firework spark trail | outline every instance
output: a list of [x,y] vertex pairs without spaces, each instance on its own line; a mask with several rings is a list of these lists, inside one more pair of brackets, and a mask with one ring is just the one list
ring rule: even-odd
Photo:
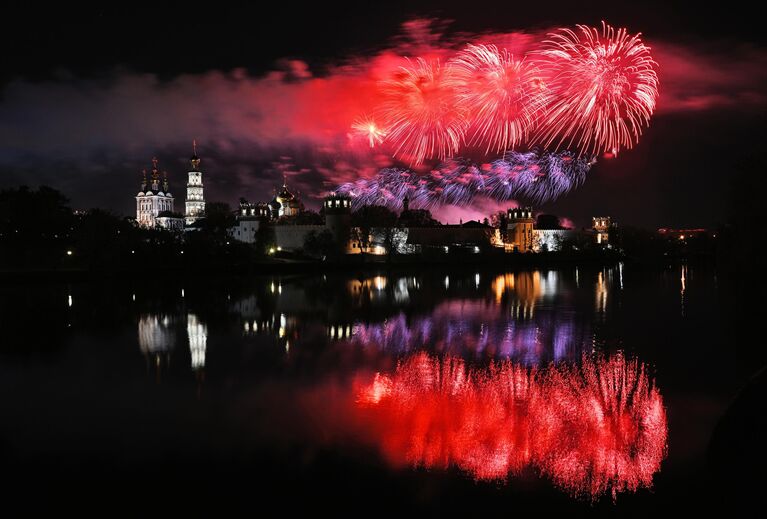
[[440,468],[455,466],[482,480],[503,480],[520,473],[527,467],[533,467],[569,494],[596,499],[603,495],[649,488],[666,454],[667,422],[662,397],[640,362],[626,359],[622,354],[610,356],[584,356],[580,365],[552,365],[545,369],[529,368],[507,361],[493,363],[485,369],[471,367],[457,357],[439,358],[421,352],[401,362],[392,374],[376,374],[372,382],[359,384],[356,390],[356,407],[353,413],[363,423],[387,460],[392,464]]
[[362,179],[339,186],[335,192],[350,195],[354,210],[366,205],[384,205],[395,210],[401,210],[404,198],[408,198],[411,208],[429,209],[444,204],[464,206],[470,204],[478,195],[501,201],[522,198],[541,203],[556,199],[582,183],[592,163],[569,152],[549,153],[532,152],[509,152],[503,158],[479,167],[465,160],[453,159],[444,162],[428,174],[420,175],[403,169],[393,168],[384,169],[371,179]]

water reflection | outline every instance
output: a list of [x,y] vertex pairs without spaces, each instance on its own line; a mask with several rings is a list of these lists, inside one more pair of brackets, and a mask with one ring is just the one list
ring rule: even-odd
[[380,323],[355,322],[349,342],[362,348],[372,348],[393,353],[404,353],[424,350],[450,353],[461,356],[469,355],[511,358],[526,363],[536,363],[573,358],[579,354],[588,336],[587,326],[576,326],[571,313],[543,310],[534,315],[531,307],[513,303],[507,307],[482,301],[462,300],[450,300],[438,305],[429,315],[413,317],[400,313]]
[[141,352],[145,357],[149,365],[154,365],[159,380],[162,366],[170,363],[171,352],[175,348],[176,342],[176,335],[173,324],[172,316],[156,314],[158,315],[144,314],[139,318],[138,325],[138,341]]
[[[583,275],[576,269],[568,273],[561,271],[522,271],[488,275],[479,273],[394,276],[378,275],[356,278],[342,276],[309,278],[264,278],[248,289],[227,293],[223,305],[243,337],[271,337],[283,350],[316,348],[318,340],[327,347],[344,345],[398,355],[422,350],[469,357],[507,358],[527,364],[576,359],[593,340],[590,317],[577,313],[570,302]],[[139,348],[158,366],[169,357],[183,331],[173,329],[173,322],[185,323],[192,370],[203,369],[208,355],[206,315],[213,310],[210,303],[186,298],[177,300],[176,311],[140,314],[139,323]],[[613,269],[601,269],[590,274],[596,313],[604,321],[609,294],[613,283]],[[622,282],[622,267],[618,265],[615,278]]]
[[187,335],[191,357],[191,366],[194,371],[205,367],[205,361],[207,342],[207,326],[201,322],[196,314],[187,313]]
[[597,275],[595,290],[595,310],[600,316],[604,316],[607,307],[608,291],[608,285],[611,280],[611,274],[608,280],[608,276],[603,269]]
[[685,315],[685,296],[687,276],[687,265],[683,264],[681,267],[680,284],[680,294],[681,316],[684,317]]
[[376,373],[372,381],[355,384],[353,405],[346,409],[350,416],[337,421],[358,427],[363,440],[374,444],[386,460],[396,466],[408,465],[442,469],[455,466],[479,479],[504,480],[531,467],[571,495],[593,498],[651,486],[653,477],[666,454],[667,422],[663,399],[641,363],[618,354],[608,357],[584,357],[580,364],[567,363],[542,369],[528,368],[508,361],[496,362],[484,368],[471,367],[458,357],[441,358],[420,353],[401,362],[392,373]]

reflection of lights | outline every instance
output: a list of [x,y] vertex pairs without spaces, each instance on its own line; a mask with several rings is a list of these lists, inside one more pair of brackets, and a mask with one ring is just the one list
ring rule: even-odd
[[542,298],[551,295],[555,295],[557,290],[558,277],[557,272],[553,271],[548,271],[545,276],[540,276],[540,286],[538,294],[535,295]]
[[275,293],[276,287],[274,282],[272,282],[270,286],[270,290],[272,294]]
[[68,295],[68,306],[71,307],[73,306],[73,299],[71,295]]
[[287,320],[285,314],[280,314],[280,324],[278,332],[278,336],[281,338],[285,336],[286,332]]
[[402,303],[407,303],[410,299],[408,280],[407,278],[399,278],[396,282],[394,289],[394,301],[399,304]]
[[383,290],[386,286],[386,278],[385,278],[381,276],[377,276],[373,278],[373,283],[376,289],[380,291],[381,290]]
[[600,271],[598,274],[595,291],[596,303],[596,311],[600,313],[604,313],[606,309],[608,290],[607,285],[605,279],[604,271]]
[[508,290],[514,290],[515,278],[513,273],[509,273],[497,276],[490,285],[495,295],[495,299],[496,303],[500,304],[504,293]]
[[181,297],[184,298],[185,296],[185,292],[183,288],[181,290]]
[[624,286],[623,285],[623,262],[619,262],[618,266],[619,270],[619,285],[621,290],[623,290]]
[[683,264],[681,268],[680,287],[681,310],[681,314],[684,318],[685,312],[685,299],[686,285],[687,265]]
[[205,363],[207,336],[207,326],[200,321],[196,315],[191,313],[187,315],[187,334],[189,342],[189,346],[191,355],[191,366],[193,370],[199,369],[204,367]]
[[145,354],[156,354],[168,352],[175,346],[175,333],[172,328],[170,319],[166,316],[162,318],[156,315],[144,315],[140,317],[138,324],[138,336],[140,349]]
[[250,327],[250,323],[246,321],[244,323],[244,331],[245,333],[249,333],[251,328]]
[[371,383],[356,386],[356,403],[351,412],[371,442],[379,447],[385,459],[396,466],[409,465],[437,468],[456,466],[479,479],[501,480],[532,467],[572,495],[586,495],[592,498],[651,486],[653,477],[666,453],[667,423],[662,397],[642,364],[617,355],[607,358],[583,358],[582,366],[560,365],[539,370],[526,368],[507,361],[494,363],[486,370],[469,367],[461,359],[448,357],[442,360],[420,353],[399,364],[393,374],[377,374]]
[[446,276],[444,280],[444,285],[446,290],[449,289],[449,284],[450,286],[449,280],[449,276]]
[[352,335],[352,327],[349,325],[328,325],[328,336],[333,340],[343,340],[350,339]]
[[135,303],[136,298],[135,294],[136,293],[132,294],[132,301],[134,301]]
[[686,281],[687,265],[685,264],[686,265],[682,265],[681,272],[681,276],[680,280],[681,286],[681,293],[683,296],[686,289]]
[[480,275],[481,274],[477,273],[475,275],[475,287],[477,287],[478,289],[480,282]]
[[73,253],[73,251],[71,250],[67,250],[66,252],[67,256],[71,256]]

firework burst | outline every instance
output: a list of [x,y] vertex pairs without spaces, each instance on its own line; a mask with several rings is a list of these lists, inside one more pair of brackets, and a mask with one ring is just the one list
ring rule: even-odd
[[357,136],[367,139],[371,148],[382,143],[387,134],[386,130],[382,128],[371,118],[364,117],[355,121],[352,125],[352,129]]
[[447,80],[447,70],[441,67],[438,61],[429,61],[419,58],[399,68],[396,73],[382,83],[381,87],[382,101],[379,112],[388,130],[387,140],[393,145],[394,155],[415,164],[423,162],[426,157],[444,158],[454,155],[462,143],[467,124],[464,114],[455,102],[455,92],[451,82]]
[[443,204],[464,206],[470,204],[478,195],[501,201],[522,198],[538,203],[554,200],[582,183],[592,163],[569,152],[549,153],[532,152],[509,152],[501,159],[479,166],[463,159],[453,159],[445,161],[429,173],[424,175],[397,168],[385,168],[371,179],[362,179],[339,186],[335,191],[351,196],[354,209],[367,205],[383,205],[395,210],[401,210],[403,201],[406,196],[412,208],[430,209]]
[[533,130],[545,104],[545,93],[537,69],[523,59],[517,60],[505,50],[501,51],[493,45],[469,45],[451,61],[449,79],[455,90],[456,102],[471,119],[471,144],[485,145],[486,151],[504,152],[527,140],[529,134]]
[[536,54],[535,61],[544,74],[549,94],[546,113],[536,137],[545,148],[576,148],[582,154],[617,153],[622,147],[630,148],[637,142],[654,111],[658,95],[657,65],[650,55],[650,49],[642,41],[639,34],[629,35],[626,29],[615,29],[603,22],[601,31],[581,25],[575,30],[563,29],[551,34]]

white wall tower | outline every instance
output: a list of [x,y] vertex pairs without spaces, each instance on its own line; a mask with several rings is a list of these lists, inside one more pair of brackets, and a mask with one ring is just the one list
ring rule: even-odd
[[205,209],[205,204],[203,191],[202,174],[199,168],[200,160],[196,152],[196,141],[193,141],[193,154],[190,160],[191,164],[191,169],[188,174],[188,178],[185,216],[186,224],[190,225],[199,219],[204,217]]

